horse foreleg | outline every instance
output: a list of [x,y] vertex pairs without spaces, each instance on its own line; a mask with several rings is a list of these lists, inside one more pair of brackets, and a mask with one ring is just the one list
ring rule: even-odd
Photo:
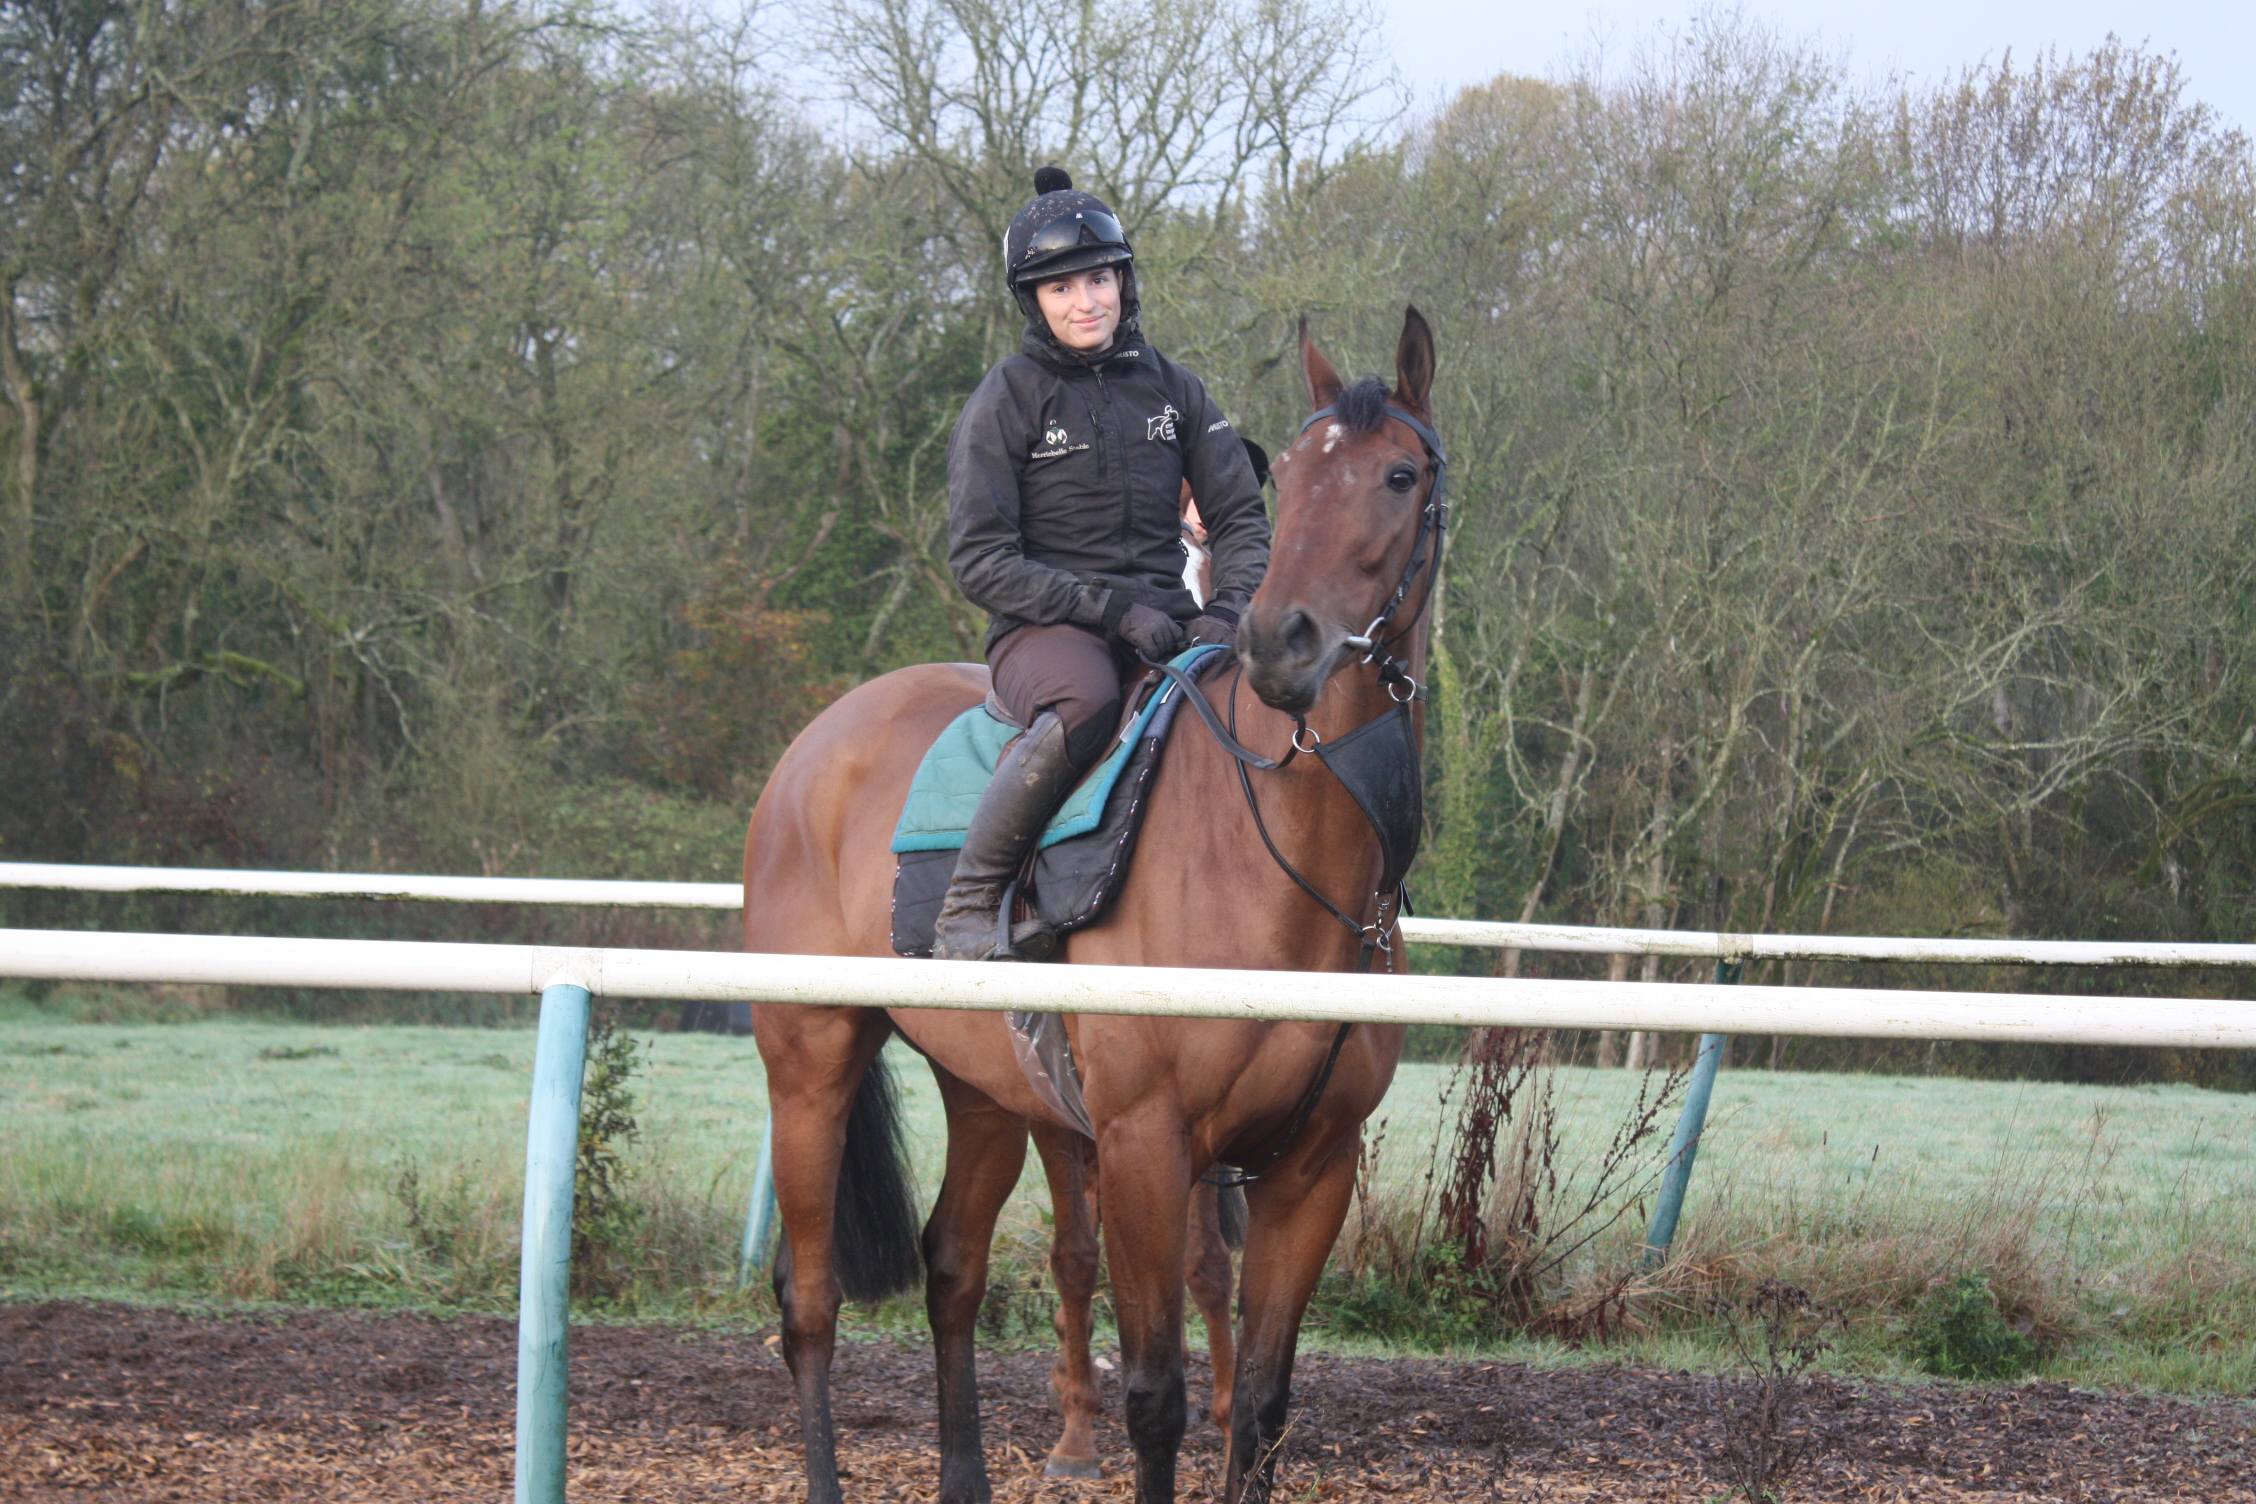
[[1356,1139],[1351,1137],[1320,1164],[1257,1181],[1249,1192],[1249,1224],[1242,1274],[1243,1323],[1234,1396],[1225,1500],[1230,1504],[1261,1504],[1271,1496],[1278,1447],[1285,1432],[1292,1371],[1300,1323],[1352,1199],[1357,1160]]
[[974,1346],[976,1320],[986,1292],[990,1248],[998,1213],[1015,1188],[1025,1161],[1026,1123],[935,1063],[933,1067],[948,1115],[948,1146],[945,1179],[924,1233],[928,1317],[935,1343],[941,1452],[940,1504],[987,1504],[992,1495],[982,1445]]
[[1230,1252],[1221,1227],[1220,1198],[1225,1193],[1204,1179],[1194,1187],[1191,1197],[1184,1270],[1190,1296],[1200,1312],[1206,1332],[1212,1379],[1210,1417],[1227,1434],[1229,1430],[1235,1366],[1235,1350],[1229,1308],[1234,1284]]
[[1071,1130],[1035,1123],[1033,1131],[1050,1189],[1054,1229],[1049,1261],[1059,1300],[1054,1320],[1060,1348],[1053,1365],[1052,1389],[1063,1418],[1063,1434],[1045,1462],[1046,1475],[1093,1480],[1102,1476],[1094,1440],[1094,1418],[1099,1402],[1092,1356],[1092,1310],[1099,1269],[1098,1218],[1094,1144]]
[[1183,1346],[1183,1275],[1187,1201],[1193,1175],[1177,1121],[1143,1127],[1116,1122],[1105,1125],[1102,1147],[1102,1219],[1122,1344],[1125,1428],[1135,1456],[1137,1504],[1164,1504],[1174,1498],[1178,1455],[1187,1420]]
[[809,1504],[839,1504],[841,1497],[830,1395],[830,1377],[841,1291],[833,1266],[836,1206],[848,1115],[862,1080],[890,1031],[885,1014],[868,1010],[814,1009],[778,1005],[755,1012],[755,1033],[768,1073],[777,1200],[785,1242],[773,1276],[782,1319],[783,1353],[794,1379],[802,1424]]

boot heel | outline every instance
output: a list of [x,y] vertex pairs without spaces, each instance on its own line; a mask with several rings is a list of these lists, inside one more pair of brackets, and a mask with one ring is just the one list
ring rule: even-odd
[[991,959],[1013,961],[1024,960],[1014,942],[1012,918],[1021,880],[1015,876],[1004,888],[998,904],[996,931]]

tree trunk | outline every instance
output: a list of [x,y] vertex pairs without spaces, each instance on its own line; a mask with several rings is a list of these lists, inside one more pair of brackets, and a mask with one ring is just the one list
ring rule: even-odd
[[[1604,1069],[1621,1065],[1620,1036],[1615,1030],[1600,1031],[1598,1042],[1597,1064]],[[1630,957],[1624,953],[1608,956],[1607,981],[1620,982],[1627,980]]]
[[[1648,837],[1650,844],[1644,891],[1643,923],[1647,929],[1665,928],[1673,906],[1668,901],[1667,845],[1673,812],[1671,780],[1675,759],[1674,744],[1665,738],[1659,750]],[[1656,1038],[1648,1031],[1631,1031],[1625,1067],[1638,1072],[1653,1066]],[[1642,958],[1639,980],[1650,985],[1658,980],[1659,956],[1649,953]]]
[[5,558],[5,606],[12,611],[28,607],[34,591],[32,560],[35,506],[46,407],[23,361],[17,337],[15,314],[15,285],[12,280],[0,288],[0,386],[14,418],[16,448],[9,478],[5,536],[0,538],[0,552]]
[[[1532,923],[1555,867],[1562,840],[1567,807],[1579,768],[1595,681],[1595,662],[1586,660],[1583,665],[1568,734],[1567,745],[1545,814],[1545,850],[1521,906],[1518,923]],[[1498,975],[1508,978],[1519,976],[1522,953],[1517,947],[1505,949]]]

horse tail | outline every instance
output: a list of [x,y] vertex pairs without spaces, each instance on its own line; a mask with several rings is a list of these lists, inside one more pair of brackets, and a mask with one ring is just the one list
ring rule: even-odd
[[833,1246],[834,1269],[845,1296],[856,1301],[872,1301],[915,1289],[923,1274],[919,1228],[910,1177],[897,1085],[882,1052],[866,1071],[850,1109],[837,1188]]
[[1217,1218],[1219,1231],[1226,1247],[1235,1250],[1243,1250],[1248,1224],[1248,1209],[1245,1193],[1241,1184],[1226,1184],[1219,1188],[1217,1195]]

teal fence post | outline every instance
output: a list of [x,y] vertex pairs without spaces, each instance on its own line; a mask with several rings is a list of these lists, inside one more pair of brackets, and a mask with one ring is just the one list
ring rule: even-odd
[[773,1114],[764,1121],[754,1185],[740,1250],[739,1285],[747,1284],[755,1270],[765,1267],[777,1210],[773,1175]]
[[[1674,1237],[1705,1123],[1714,1081],[1730,1036],[1711,1032],[1701,1036],[1679,1121],[1673,1134],[1642,1258],[1643,1267],[1654,1268],[1664,1261]],[[1713,982],[1719,985],[1737,984],[1743,971],[1743,963],[1718,960]]]
[[568,1306],[574,1181],[591,995],[587,988],[560,982],[542,991],[527,1138],[522,1234],[515,1488],[515,1504],[563,1504],[566,1497],[566,1436],[568,1393]]

